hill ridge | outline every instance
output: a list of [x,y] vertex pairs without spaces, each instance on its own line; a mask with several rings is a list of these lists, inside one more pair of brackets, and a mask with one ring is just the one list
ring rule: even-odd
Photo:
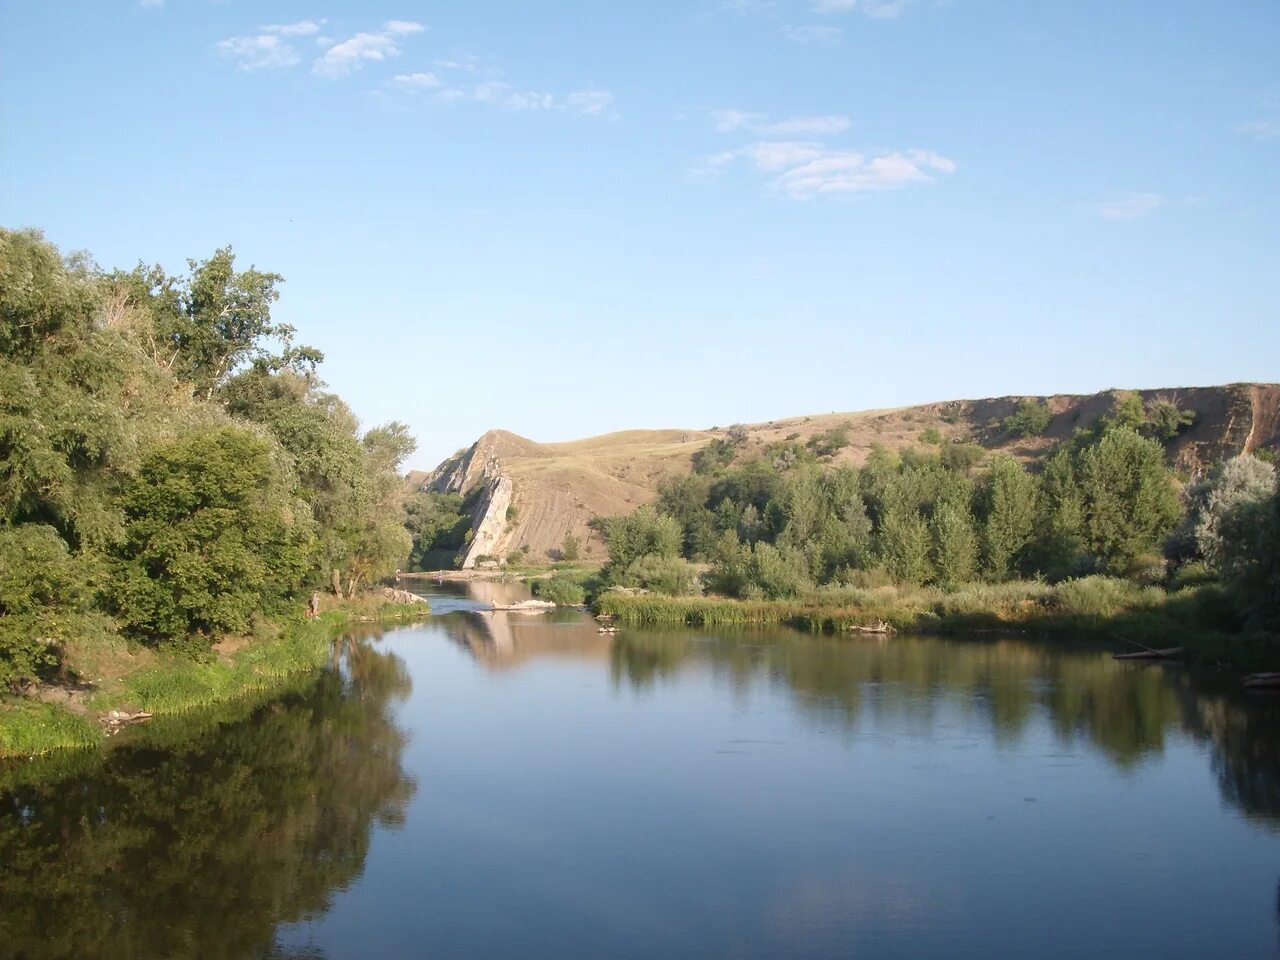
[[[463,566],[473,566],[482,554],[500,558],[523,546],[532,558],[553,558],[569,533],[579,538],[589,559],[604,559],[603,546],[587,525],[592,516],[624,514],[653,499],[661,478],[691,472],[693,454],[713,440],[728,438],[729,427],[630,429],[567,441],[542,443],[503,429],[492,429],[426,474],[412,478],[424,489],[472,496],[474,537]],[[1127,391],[1116,388],[1089,394],[1019,395],[944,401],[890,408],[794,416],[733,427],[746,432],[748,452],[783,439],[805,440],[848,423],[850,443],[832,458],[833,462],[860,465],[875,444],[894,449],[924,446],[920,435],[932,429],[945,441],[971,441],[1028,460],[1036,459],[1078,428],[1111,411],[1119,394],[1135,393],[1147,404],[1163,399],[1195,413],[1195,421],[1168,445],[1171,464],[1191,473],[1218,459],[1280,443],[1280,383],[1240,383],[1203,387],[1167,387]],[[1041,436],[1016,438],[1000,425],[1028,400],[1047,404],[1053,416]],[[502,517],[498,517],[492,492],[500,491]]]

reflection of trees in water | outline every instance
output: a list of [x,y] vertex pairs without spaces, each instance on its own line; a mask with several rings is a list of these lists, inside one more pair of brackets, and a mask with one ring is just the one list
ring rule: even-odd
[[362,871],[374,823],[398,825],[415,788],[399,764],[405,740],[390,718],[390,701],[408,694],[409,679],[402,660],[350,639],[341,673],[331,671],[273,703],[255,708],[242,705],[184,723],[170,721],[129,732],[138,740],[112,750],[15,769],[0,787],[0,943],[19,957],[224,958],[283,956],[274,943],[276,925],[324,913],[333,893],[349,885]]
[[933,723],[940,707],[983,712],[1000,743],[1016,743],[1035,713],[1042,711],[1062,741],[1085,740],[1122,768],[1162,750],[1169,732],[1180,731],[1210,741],[1224,798],[1250,813],[1280,821],[1280,699],[1249,697],[1203,689],[1180,670],[1116,664],[1108,651],[1006,640],[992,642],[911,636],[888,639],[809,637],[780,632],[744,632],[719,638],[685,631],[628,631],[617,636],[611,656],[612,680],[641,690],[696,664],[738,688],[765,682],[782,685],[796,695],[797,708],[827,724],[834,720],[852,727],[868,715],[879,720],[902,719],[917,727]]

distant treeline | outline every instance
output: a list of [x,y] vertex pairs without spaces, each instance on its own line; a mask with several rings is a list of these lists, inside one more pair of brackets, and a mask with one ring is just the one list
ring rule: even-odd
[[[720,440],[697,456],[693,473],[664,481],[655,505],[625,516],[594,521],[610,549],[602,583],[682,596],[707,591],[751,601],[804,598],[823,588],[931,585],[950,591],[972,582],[1060,581],[1100,574],[1170,588],[1218,580],[1241,625],[1275,630],[1280,624],[1280,504],[1270,452],[1233,458],[1183,487],[1166,465],[1164,445],[1189,418],[1166,403],[1149,410],[1130,393],[1119,397],[1112,413],[1081,429],[1037,464],[1025,465],[1007,454],[990,455],[974,443],[948,443],[927,430],[920,447],[897,452],[875,447],[862,468],[832,464],[831,457],[848,438],[823,435],[818,442],[781,441],[751,453],[743,435]],[[1041,419],[1030,409],[1020,411],[1009,428],[1034,432]]]
[[130,271],[103,271],[84,255],[63,256],[37,232],[0,230],[0,690],[56,668],[66,644],[121,633],[149,645],[204,655],[219,635],[248,633],[260,617],[297,615],[304,596],[319,586],[348,595],[402,565],[410,550],[398,467],[415,443],[399,422],[363,431],[350,408],[315,375],[321,353],[295,342],[294,329],[270,317],[283,277],[252,268],[239,270],[229,247],[189,266],[180,277],[143,264]]

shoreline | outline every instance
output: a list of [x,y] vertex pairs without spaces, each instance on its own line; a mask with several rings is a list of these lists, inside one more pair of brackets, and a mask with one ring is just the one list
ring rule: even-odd
[[[119,689],[46,687],[41,696],[23,695],[0,699],[0,762],[29,759],[56,751],[101,748],[121,729],[135,721],[194,712],[269,692],[324,666],[330,655],[333,640],[343,631],[357,624],[406,622],[430,617],[426,604],[379,603],[370,608],[367,597],[341,603],[311,619],[288,624],[272,639],[244,644],[229,654],[205,663],[172,655],[157,655],[153,663],[118,677]],[[57,689],[67,690],[67,698],[60,702],[50,699],[50,693]]]

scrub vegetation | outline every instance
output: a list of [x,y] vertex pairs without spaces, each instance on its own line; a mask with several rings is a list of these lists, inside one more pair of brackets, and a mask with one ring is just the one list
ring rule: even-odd
[[[814,445],[777,442],[759,454],[663,481],[655,506],[596,522],[611,557],[602,571],[598,610],[632,622],[710,624],[783,622],[815,629],[1034,629],[1053,632],[1103,627],[1127,639],[1169,647],[1172,636],[1239,663],[1274,663],[1280,618],[1280,517],[1275,468],[1268,460],[1247,454],[1225,461],[1185,487],[1167,468],[1164,445],[1188,418],[1174,407],[1149,409],[1133,394],[1120,394],[1111,413],[1076,431],[1038,463],[1026,465],[1003,453],[984,459],[946,456],[947,444],[897,453],[877,447],[862,468],[827,465]],[[1005,427],[1031,435],[1044,429],[1044,410],[1029,403]]]
[[175,277],[154,266],[106,273],[84,255],[65,256],[34,231],[2,231],[0,239],[0,753],[83,742],[90,722],[46,701],[57,688],[81,706],[105,707],[120,697],[138,708],[161,710],[217,700],[313,665],[324,628],[303,625],[303,610],[316,590],[355,603],[362,590],[406,564],[411,546],[400,465],[415,445],[402,423],[362,430],[350,409],[316,376],[321,353],[295,342],[294,329],[271,318],[281,276],[237,266],[231,249],[222,249]]

